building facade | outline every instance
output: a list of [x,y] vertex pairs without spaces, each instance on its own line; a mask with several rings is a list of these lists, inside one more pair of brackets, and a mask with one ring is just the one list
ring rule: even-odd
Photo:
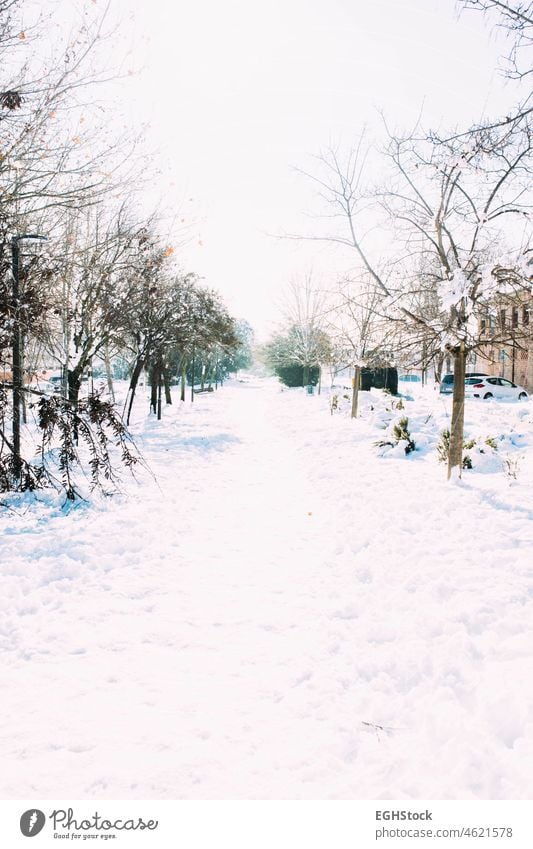
[[494,376],[499,376],[525,387],[528,392],[533,393],[533,327],[531,315],[533,310],[533,299],[529,293],[524,293],[519,300],[511,302],[502,301],[483,317],[478,320],[479,338],[484,341],[476,353],[476,369]]

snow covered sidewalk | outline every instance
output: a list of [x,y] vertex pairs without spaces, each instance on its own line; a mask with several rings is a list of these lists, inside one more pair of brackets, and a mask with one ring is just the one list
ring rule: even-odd
[[377,457],[366,424],[329,416],[324,401],[259,381],[228,386],[216,394],[198,396],[192,409],[170,408],[160,424],[152,420],[142,432],[142,448],[158,478],[99,508],[74,510],[67,516],[32,510],[23,518],[8,514],[1,518],[3,695],[1,712],[2,790],[4,798],[498,798],[530,798],[533,790],[532,499],[516,498],[511,512],[505,498],[469,484],[446,485],[441,465]]

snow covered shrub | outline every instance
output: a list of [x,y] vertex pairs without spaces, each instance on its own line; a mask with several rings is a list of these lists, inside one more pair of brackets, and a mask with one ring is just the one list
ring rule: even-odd
[[446,429],[441,432],[440,439],[436,447],[437,454],[439,462],[448,462],[449,450],[450,433],[449,429]]
[[376,447],[384,448],[385,447],[390,447],[394,448],[402,444],[406,455],[417,449],[414,441],[411,437],[408,427],[408,417],[402,417],[391,426],[390,439],[382,440],[375,443]]
[[393,425],[392,433],[396,443],[405,442],[405,453],[407,454],[415,450],[416,447],[414,441],[412,440],[410,432],[408,428],[408,417],[402,417],[397,423]]
[[337,394],[335,394],[331,396],[330,401],[330,410],[332,416],[334,411],[338,410],[339,404],[339,398]]
[[[389,412],[396,411],[403,411],[405,408],[405,404],[403,399],[400,396],[397,400],[393,398],[391,400],[390,407],[387,406],[385,409]],[[392,394],[389,389],[383,389],[383,394],[389,398],[391,398]]]
[[464,455],[463,456],[462,465],[463,469],[472,469],[473,467],[472,460],[470,456],[471,455],[466,454]]
[[[478,455],[492,454],[498,450],[497,442],[494,437],[487,437],[483,440],[475,437],[463,442],[463,449],[466,451],[475,451],[478,456],[478,460],[482,460]],[[441,432],[441,437],[437,447],[437,452],[439,461],[444,462],[448,461],[449,444],[450,434],[448,428]],[[464,469],[473,469],[473,462],[470,454],[464,454],[462,464]]]
[[[444,429],[441,433],[440,440],[436,447],[439,462],[448,463],[450,442],[450,433],[449,429]],[[472,460],[468,454],[463,455],[462,466],[465,469],[472,469]],[[471,449],[475,443],[475,439],[471,441],[463,443],[463,448],[467,450]]]

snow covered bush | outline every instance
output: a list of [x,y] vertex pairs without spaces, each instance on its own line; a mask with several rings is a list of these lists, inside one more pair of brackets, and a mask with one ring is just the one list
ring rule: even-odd
[[409,423],[408,417],[403,416],[396,422],[392,424],[389,438],[375,443],[376,447],[383,448],[390,447],[395,448],[401,445],[406,455],[416,450],[416,446],[414,441],[411,436],[408,425]]
[[[474,451],[478,456],[478,460],[481,459],[478,455],[492,455],[497,452],[498,448],[496,438],[488,436],[484,438],[475,437],[463,442],[463,451]],[[444,429],[441,433],[440,441],[437,445],[438,460],[441,462],[448,462],[450,437],[450,433],[448,429]],[[472,469],[473,465],[472,454],[464,454],[462,464],[463,469]]]

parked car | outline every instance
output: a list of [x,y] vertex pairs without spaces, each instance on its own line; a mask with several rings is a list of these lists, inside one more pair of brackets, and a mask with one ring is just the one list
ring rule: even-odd
[[61,375],[51,375],[46,382],[46,388],[50,391],[57,393],[61,393],[63,386],[63,379]]
[[[444,374],[440,384],[440,394],[453,394],[454,373]],[[465,372],[465,386],[469,384],[469,381],[474,378],[481,378],[488,377],[487,373],[475,372]]]
[[528,398],[528,393],[524,388],[504,378],[484,376],[482,379],[476,380],[469,385],[465,387],[465,395],[468,397],[487,399],[493,398],[503,400],[524,400]]
[[399,382],[421,383],[421,379],[419,375],[415,374],[403,374],[398,377]]

